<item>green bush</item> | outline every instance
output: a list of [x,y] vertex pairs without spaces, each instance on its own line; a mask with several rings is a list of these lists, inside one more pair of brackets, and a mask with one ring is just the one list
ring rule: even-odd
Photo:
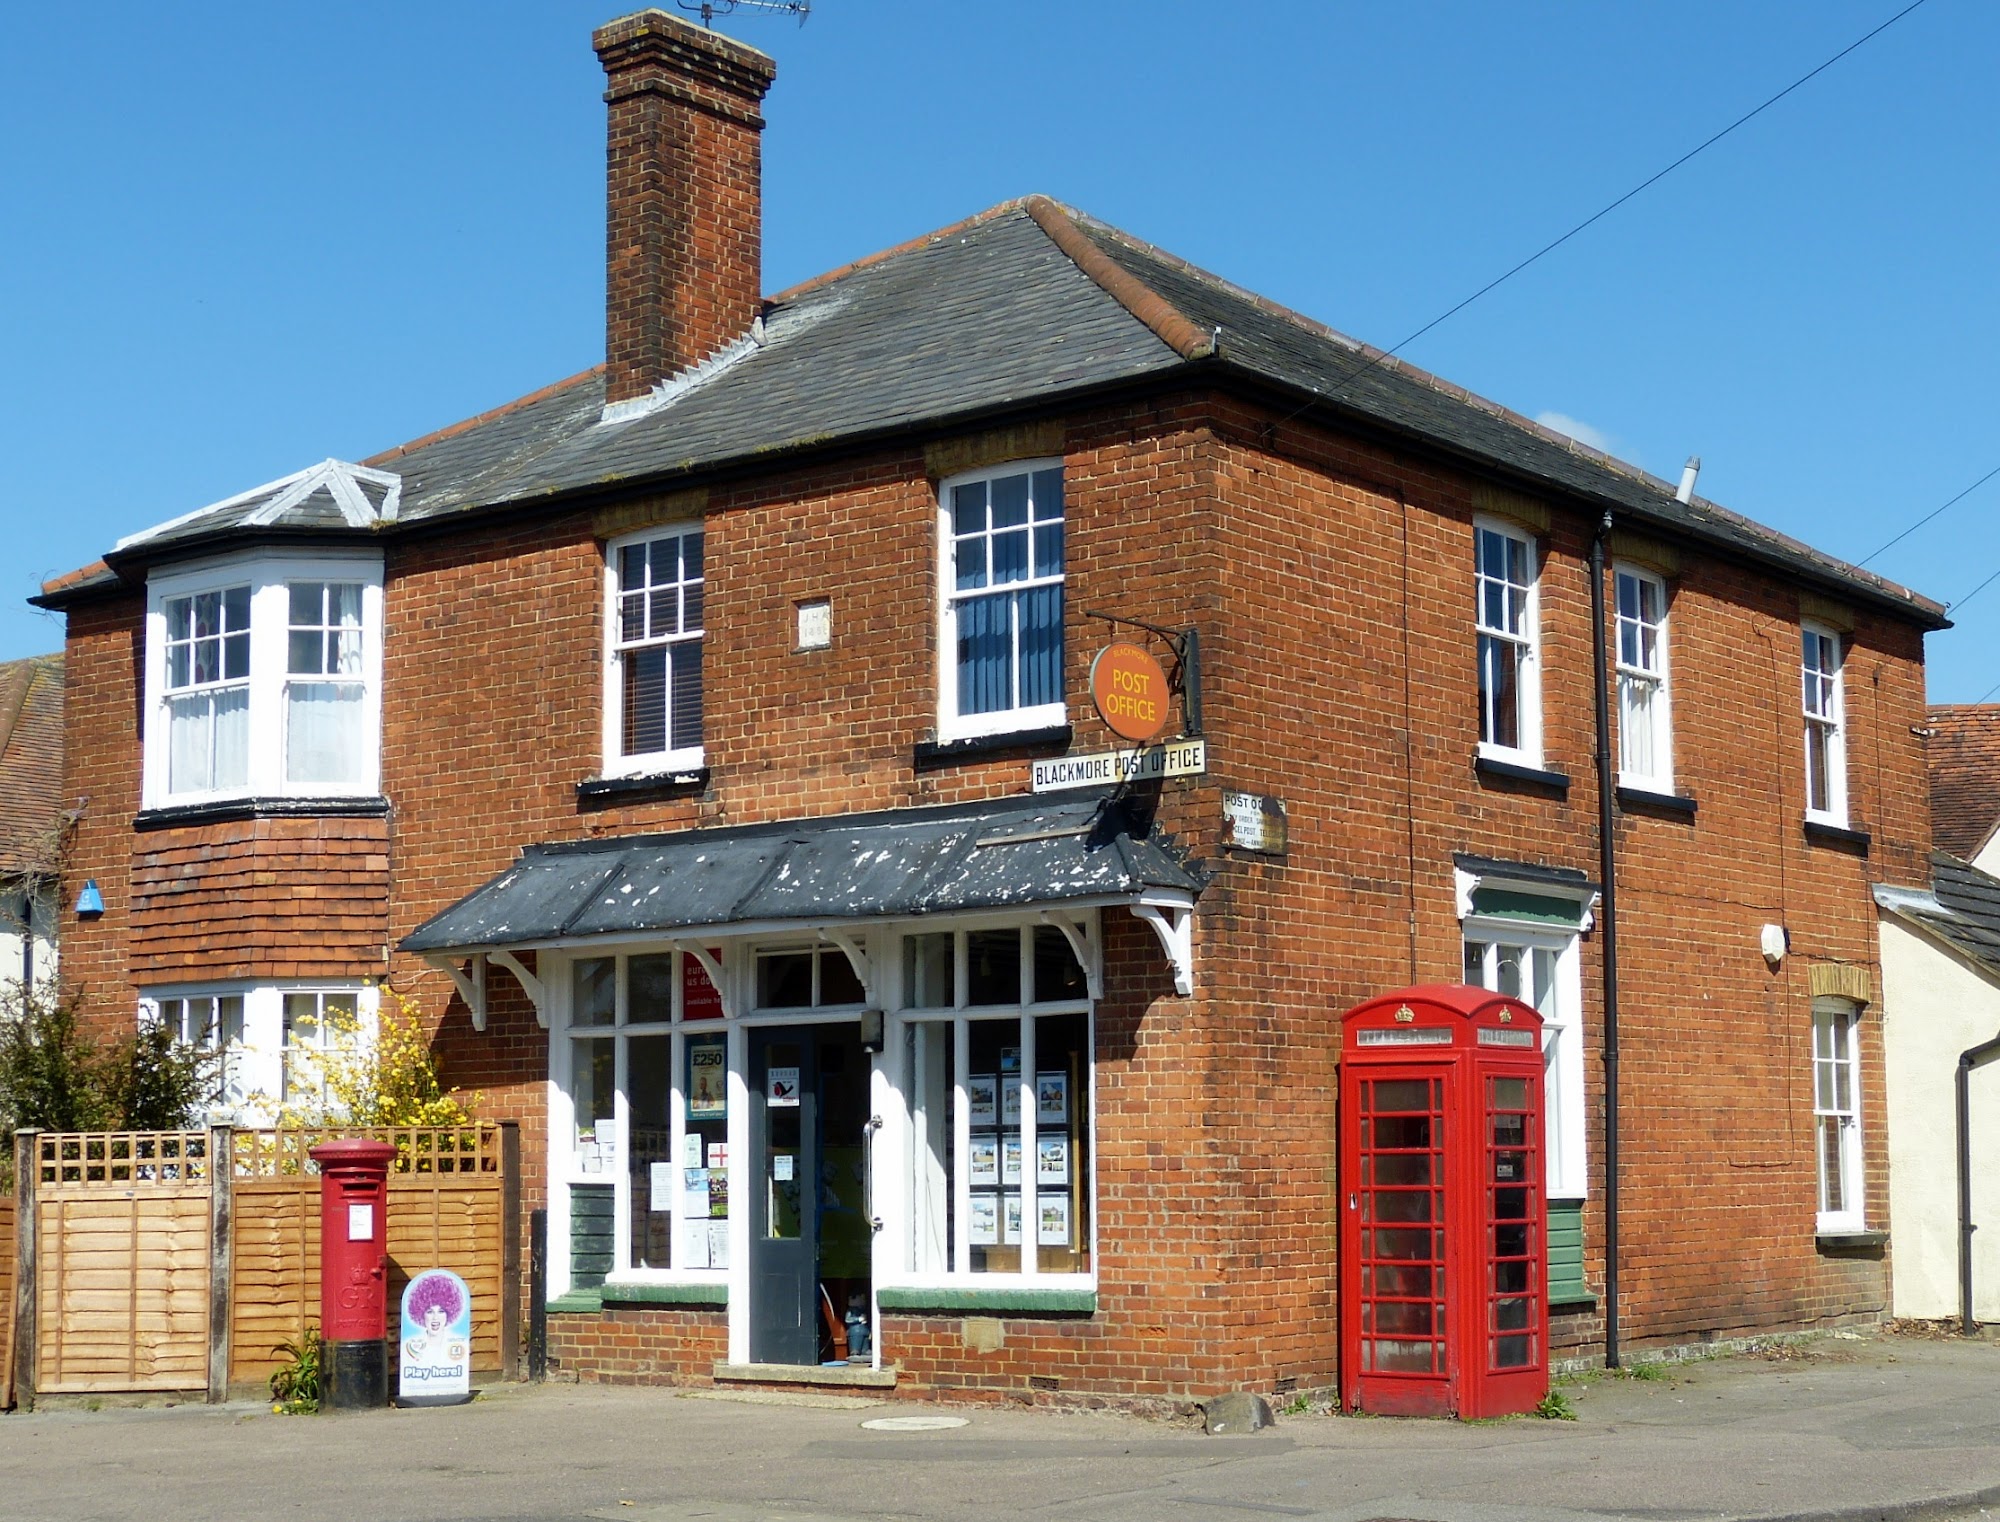
[[11,1162],[13,1133],[26,1128],[54,1131],[172,1130],[194,1123],[216,1089],[217,1054],[180,1046],[161,1024],[118,1034],[100,1034],[84,1023],[85,997],[80,989],[57,994],[43,990],[25,991],[16,985],[0,997],[0,1131],[4,1131],[7,1159]]

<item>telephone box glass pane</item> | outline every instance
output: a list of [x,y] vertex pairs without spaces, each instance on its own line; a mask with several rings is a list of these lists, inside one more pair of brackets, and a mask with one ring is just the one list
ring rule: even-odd
[[1537,1129],[1529,1123],[1536,1093],[1530,1078],[1488,1076],[1485,1084],[1488,1175],[1492,1185],[1485,1190],[1490,1271],[1488,1312],[1489,1367],[1496,1371],[1533,1367],[1537,1361],[1542,1287],[1539,1233],[1534,1229],[1541,1218]]
[[1361,1081],[1360,1203],[1364,1228],[1360,1234],[1361,1362],[1369,1372],[1433,1375],[1442,1368],[1444,1258],[1442,1149],[1443,1143],[1442,1082],[1433,1078],[1383,1078]]

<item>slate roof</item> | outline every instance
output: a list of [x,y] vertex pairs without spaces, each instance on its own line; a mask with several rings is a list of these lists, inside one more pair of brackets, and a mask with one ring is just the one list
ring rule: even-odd
[[2000,703],[1934,706],[1927,714],[1927,726],[1932,732],[1926,745],[1931,794],[1931,818],[1934,843],[1942,850],[1965,860],[1976,858],[2000,822]]
[[0,663],[0,876],[12,877],[47,865],[49,840],[62,808],[64,660],[59,654]]
[[[644,415],[604,421],[602,371],[586,372],[506,407],[368,460],[402,480],[397,522],[349,532],[403,532],[470,511],[525,507],[582,492],[656,485],[803,452],[1057,404],[1067,397],[1143,382],[1201,381],[1274,387],[1357,425],[1476,463],[1521,485],[1616,509],[1632,520],[1779,569],[1933,627],[1944,626],[1941,606],[1703,501],[1678,504],[1671,486],[1401,363],[1266,302],[1043,197],[1027,197],[772,298],[759,333],[664,388]],[[108,556],[114,571],[136,572],[145,560],[241,532],[222,504],[173,522]],[[107,583],[103,577],[44,590],[51,606]]]
[[1879,886],[1874,893],[1879,906],[1924,928],[1980,966],[1988,974],[2000,979],[2000,881],[1943,851],[1932,852],[1933,881],[1929,895]]
[[411,932],[400,949],[421,953],[525,946],[621,933],[689,930],[792,921],[807,924],[1012,907],[1077,899],[1132,898],[1150,889],[1197,895],[1205,880],[1172,843],[1131,820],[1109,795],[1090,793],[1056,798],[1019,796],[975,804],[527,847],[515,865]]

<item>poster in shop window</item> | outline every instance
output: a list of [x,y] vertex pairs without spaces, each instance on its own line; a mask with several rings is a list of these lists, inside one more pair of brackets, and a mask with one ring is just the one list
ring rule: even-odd
[[997,1197],[990,1193],[980,1193],[970,1196],[970,1242],[974,1245],[998,1245]]
[[969,1125],[974,1128],[994,1126],[996,1122],[996,1079],[993,1074],[969,1076],[967,1082]]
[[991,1186],[999,1184],[998,1139],[993,1134],[972,1135],[969,1141],[969,1181],[972,1186]]
[[1020,1185],[1022,1174],[1022,1150],[1021,1139],[1018,1134],[1009,1134],[1002,1138],[1002,1184]]
[[1043,1071],[1036,1076],[1037,1125],[1065,1124],[1068,1118],[1067,1089],[1067,1074],[1060,1071]]
[[727,1113],[726,1049],[724,1039],[689,1041],[688,1045],[690,1074],[688,1094],[688,1118],[694,1120],[723,1119]]
[[1003,1125],[1016,1126],[1020,1125],[1022,1109],[1019,1075],[1017,1070],[1014,1074],[1004,1075],[1001,1086],[1001,1116]]
[[1070,1201],[1067,1195],[1038,1196],[1037,1203],[1039,1220],[1038,1245],[1065,1247],[1070,1243]]
[[1037,1136],[1037,1157],[1036,1178],[1037,1184],[1068,1184],[1070,1173],[1069,1140],[1067,1134],[1059,1133]]
[[1023,1241],[1023,1219],[1022,1198],[1020,1193],[1010,1191],[1002,1195],[1002,1242],[1017,1245]]

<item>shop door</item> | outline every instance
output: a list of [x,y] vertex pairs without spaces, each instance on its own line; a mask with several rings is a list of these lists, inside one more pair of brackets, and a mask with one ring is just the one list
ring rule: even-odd
[[1343,1288],[1348,1304],[1350,1383],[1363,1409],[1381,1414],[1443,1414],[1455,1408],[1447,1332],[1448,1307],[1446,1178],[1445,1069],[1375,1068],[1350,1081],[1356,1115],[1347,1129],[1348,1235]]
[[865,1129],[870,1066],[855,1023],[762,1028],[751,1031],[752,1131],[749,1280],[750,1358],[760,1363],[816,1365],[828,1357],[863,1356],[860,1344],[850,1347],[850,1311],[869,1306],[869,1263],[872,1239],[865,1207]]
[[750,1357],[753,1362],[800,1365],[818,1364],[818,1190],[812,1186],[820,1171],[819,1103],[813,1027],[777,1027],[750,1031],[752,1121],[751,1192],[749,1226]]

